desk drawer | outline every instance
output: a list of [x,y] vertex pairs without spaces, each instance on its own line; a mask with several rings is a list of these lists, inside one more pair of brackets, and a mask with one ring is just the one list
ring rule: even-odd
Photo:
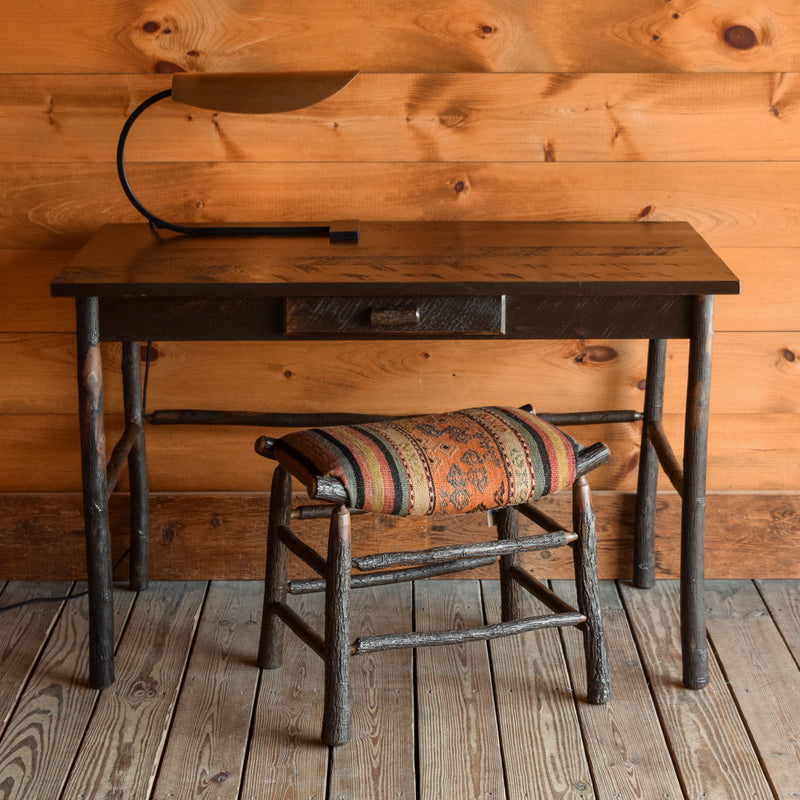
[[395,296],[391,297],[299,297],[286,299],[286,331],[288,335],[384,334],[403,333],[426,335],[447,334],[503,334],[505,330],[505,296],[419,296],[413,297]]

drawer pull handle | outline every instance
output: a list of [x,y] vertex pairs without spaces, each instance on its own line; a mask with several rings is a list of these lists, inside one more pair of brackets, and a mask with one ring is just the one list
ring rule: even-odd
[[370,310],[369,318],[371,327],[419,325],[420,321],[420,311],[419,307],[408,307],[410,308],[386,309],[374,308]]

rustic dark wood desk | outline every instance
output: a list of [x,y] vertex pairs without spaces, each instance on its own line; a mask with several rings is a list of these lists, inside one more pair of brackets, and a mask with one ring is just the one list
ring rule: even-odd
[[[654,582],[654,526],[656,481],[660,461],[682,495],[681,622],[685,685],[699,689],[709,681],[703,600],[705,483],[714,295],[739,293],[738,280],[687,223],[362,223],[360,243],[329,243],[328,238],[205,238],[153,233],[146,224],[105,226],[51,284],[51,294],[76,298],[80,418],[90,611],[90,681],[99,689],[114,681],[112,588],[107,499],[126,460],[129,464],[131,497],[131,585],[143,589],[147,582],[147,476],[141,396],[139,342],[149,340],[227,340],[463,338],[467,339],[648,338],[648,365],[636,514],[634,582],[644,588]],[[674,458],[661,426],[666,344],[669,338],[690,339],[683,466]],[[103,412],[103,377],[99,342],[122,341],[126,431],[106,464]]]

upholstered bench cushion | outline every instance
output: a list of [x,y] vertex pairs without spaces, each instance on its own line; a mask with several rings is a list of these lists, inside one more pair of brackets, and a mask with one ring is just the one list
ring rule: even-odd
[[364,424],[311,429],[288,434],[275,442],[275,459],[310,489],[316,476],[334,476],[346,486],[351,507],[384,514],[405,515],[456,514],[517,504],[563,489],[575,480],[575,443],[566,434],[532,414],[514,408],[482,407],[440,414],[397,419]]

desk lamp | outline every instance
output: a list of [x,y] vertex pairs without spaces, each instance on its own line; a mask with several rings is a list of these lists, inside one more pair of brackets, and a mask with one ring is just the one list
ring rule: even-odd
[[329,236],[330,241],[358,241],[359,225],[357,221],[334,222],[327,226],[291,226],[277,227],[180,225],[165,221],[152,213],[141,203],[132,191],[125,172],[124,153],[127,137],[134,123],[145,110],[156,103],[170,97],[176,102],[221,112],[252,114],[264,114],[284,112],[307,107],[328,98],[346,86],[358,72],[297,72],[293,73],[177,73],[173,76],[171,88],[157,93],[140,104],[129,116],[120,135],[117,148],[117,169],[121,184],[130,202],[149,222],[153,228],[164,229],[192,236]]

